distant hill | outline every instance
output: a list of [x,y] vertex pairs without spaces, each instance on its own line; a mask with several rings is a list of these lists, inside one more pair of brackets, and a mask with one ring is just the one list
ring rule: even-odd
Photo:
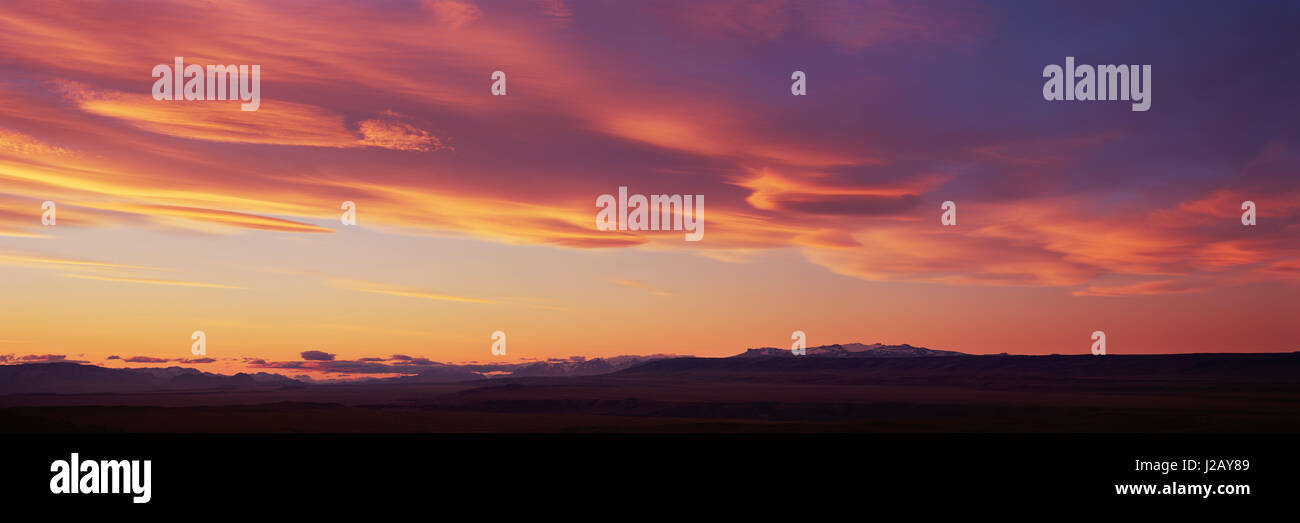
[[[937,356],[962,356],[967,354],[955,351],[937,350],[913,346],[906,344],[899,345],[869,344],[849,343],[808,347],[804,356],[813,357],[854,358],[928,357]],[[789,357],[796,357],[790,349],[766,347],[748,349],[743,353],[733,356],[738,358],[780,356]]]
[[[241,373],[231,376],[206,372],[179,366],[152,368],[115,369],[71,362],[12,364],[0,366],[0,394],[68,394],[136,392],[163,390],[232,389],[262,386],[307,386],[302,382],[272,373]],[[386,383],[454,383],[506,378],[595,376],[614,373],[652,362],[694,358],[663,354],[656,355],[557,359],[525,363],[488,365],[478,364],[461,365],[439,364],[419,369],[417,373],[399,377],[357,380],[357,382]],[[809,347],[806,358],[892,358],[962,356],[960,352],[936,350],[908,345],[895,345],[850,343]],[[731,358],[744,359],[795,358],[789,349],[752,348]]]
[[[40,394],[49,393],[66,394],[139,392],[160,390],[229,389],[274,385],[289,386],[307,386],[302,382],[272,373],[240,373],[232,376],[210,373],[184,367],[115,369],[71,362],[0,365],[0,394]],[[499,365],[469,365],[439,364],[419,369],[417,373],[400,377],[355,380],[358,383],[449,383],[470,382],[505,377],[561,377],[584,376],[612,373],[644,362],[675,357],[668,355],[651,355],[585,359],[579,358]]]
[[165,390],[239,388],[270,385],[302,385],[298,381],[278,375],[266,373],[247,374],[241,373],[231,376],[209,373],[182,367],[127,369],[113,369],[91,365],[65,362],[33,363],[17,365],[0,365],[0,394],[74,393],[135,392],[154,390]]
[[830,376],[838,376],[848,381],[939,384],[951,379],[966,385],[997,379],[1005,384],[1021,384],[1040,380],[1044,383],[1083,378],[1103,380],[1145,376],[1192,377],[1211,380],[1223,378],[1269,381],[1276,380],[1294,381],[1300,374],[1300,353],[1210,353],[1151,355],[1118,355],[1096,356],[1088,354],[1040,356],[1014,355],[952,355],[940,357],[815,357],[784,355],[778,356],[747,352],[748,356],[741,355],[724,358],[683,358],[652,361],[620,371],[618,375],[658,376],[680,378],[687,374],[700,378],[706,375],[731,378],[764,375],[789,375],[824,383],[831,382]]
[[[247,386],[254,376],[215,377],[177,369],[117,370],[65,363],[0,367],[0,385],[17,390],[56,391],[64,394],[11,394],[0,396],[0,432],[558,432],[1144,432],[1299,432],[1300,353],[1040,356],[968,355],[933,357],[817,357],[756,354],[745,357],[655,359],[616,372],[590,376],[482,378],[454,383],[397,383],[380,381],[302,386]],[[605,368],[575,360],[550,362],[567,371],[582,372]],[[73,392],[93,387],[122,390],[119,394]],[[448,366],[440,371],[471,370],[470,366]]]
[[674,355],[629,356],[625,355],[605,358],[584,358],[556,359],[525,363],[499,364],[469,364],[463,365],[441,364],[421,370],[416,374],[397,377],[366,380],[379,383],[447,383],[518,377],[564,377],[597,375],[615,372],[644,362],[679,357]]
[[527,364],[514,369],[508,376],[512,377],[547,376],[585,376],[612,373],[633,366],[650,361],[677,357],[665,355],[653,355],[651,356],[619,356],[607,358],[575,359],[556,361],[546,361]]
[[379,383],[389,382],[394,383],[448,383],[474,381],[487,379],[483,374],[469,367],[454,365],[441,364],[420,370],[417,374],[387,378],[364,380]]

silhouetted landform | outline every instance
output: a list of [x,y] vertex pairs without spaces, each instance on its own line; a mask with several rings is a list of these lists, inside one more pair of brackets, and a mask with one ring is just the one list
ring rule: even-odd
[[511,364],[479,364],[457,365],[444,364],[421,370],[417,374],[393,378],[381,378],[372,381],[380,381],[414,383],[444,383],[488,379],[499,379],[504,377],[551,376],[581,376],[605,374],[625,369],[644,362],[677,357],[668,355],[651,355],[647,356],[621,356],[588,359],[580,357]]
[[369,378],[361,380],[378,383],[385,382],[432,383],[448,383],[485,380],[489,377],[483,373],[485,372],[459,366],[442,364],[419,370],[416,374],[391,378]]
[[[185,367],[115,369],[71,362],[0,365],[0,394],[32,393],[94,393],[141,392],[159,390],[213,389],[232,389],[271,386],[304,386],[311,381],[301,381],[273,373],[259,372],[251,374],[241,373],[231,376],[201,371]],[[387,378],[361,378],[353,381],[377,383],[391,382],[404,383],[450,383],[523,376],[582,376],[611,373],[640,363],[673,357],[666,355],[620,356],[606,358],[582,358],[556,359],[526,363],[453,365],[430,362],[426,365],[384,367],[391,372],[407,371],[413,374]]]
[[31,393],[56,393],[139,392],[163,390],[238,388],[272,385],[302,385],[298,381],[276,374],[260,372],[253,374],[240,373],[232,376],[204,372],[185,367],[114,369],[68,362],[36,363],[0,366],[0,394]]
[[[819,357],[861,358],[901,357],[958,356],[967,354],[953,351],[937,350],[920,347],[914,347],[908,344],[896,345],[850,343],[819,346],[806,348],[804,356]],[[797,357],[790,349],[766,347],[762,348],[751,348],[734,357],[762,357],[766,356],[787,357]]]
[[625,369],[645,362],[666,359],[661,355],[654,356],[620,356],[607,358],[556,360],[527,364],[516,368],[510,373],[511,377],[546,376],[584,376],[606,374]]
[[747,351],[745,356],[722,358],[674,358],[644,362],[610,374],[554,377],[513,377],[451,383],[371,382],[347,384],[237,387],[221,390],[166,386],[152,392],[13,394],[0,396],[0,431],[237,432],[771,432],[1300,432],[1300,353],[1242,354],[1014,356],[809,357],[765,356]]

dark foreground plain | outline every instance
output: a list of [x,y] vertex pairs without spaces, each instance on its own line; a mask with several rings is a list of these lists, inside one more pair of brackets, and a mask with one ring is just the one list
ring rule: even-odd
[[600,376],[507,378],[454,383],[363,383],[307,386],[258,383],[195,389],[63,394],[11,394],[0,396],[0,431],[17,432],[852,432],[1300,432],[1300,353],[1276,354],[1205,354],[1146,356],[964,356],[850,359],[773,357],[664,359]]

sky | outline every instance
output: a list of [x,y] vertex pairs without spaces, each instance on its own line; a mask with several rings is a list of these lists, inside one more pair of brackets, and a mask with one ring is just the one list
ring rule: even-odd
[[[326,372],[302,353],[315,350],[339,361],[394,362],[393,355],[453,363],[650,354],[726,356],[759,346],[790,347],[792,331],[805,331],[809,346],[849,342],[902,344],[975,353],[1088,354],[1093,330],[1106,332],[1108,354],[1300,351],[1300,103],[1300,6],[1293,2],[1156,2],[678,1],[612,2],[528,1],[236,2],[7,2],[0,6],[0,358],[6,362],[69,360],[112,366],[181,364],[220,371]],[[1078,64],[1151,65],[1151,108],[1134,112],[1127,101],[1045,101],[1043,69],[1070,57]],[[704,195],[704,237],[685,242],[682,231],[598,230],[596,199],[621,187],[634,194]],[[194,65],[260,65],[260,108],[241,112],[240,101],[154,100],[152,70],[177,58]],[[1243,201],[1256,202],[1256,225],[1242,225]],[[494,331],[507,333],[507,354],[491,353]],[[506,96],[491,94],[495,70],[506,73]],[[806,95],[792,95],[792,72],[805,72]],[[946,200],[958,207],[955,227],[940,222]],[[344,201],[355,202],[356,226],[341,223]],[[192,355],[192,332],[206,335],[205,355]],[[45,201],[56,202],[56,224],[41,223]]]

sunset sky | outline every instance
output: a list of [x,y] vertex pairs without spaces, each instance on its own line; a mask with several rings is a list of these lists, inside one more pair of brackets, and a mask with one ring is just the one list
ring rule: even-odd
[[[9,362],[63,358],[110,366],[156,366],[190,358],[191,331],[205,331],[209,371],[276,370],[257,362],[301,361],[300,352],[316,349],[347,361],[403,355],[451,363],[666,353],[724,357],[757,346],[789,347],[792,330],[806,331],[809,345],[884,342],[976,353],[1087,354],[1095,329],[1107,332],[1109,353],[1300,351],[1300,54],[1299,7],[1292,3],[1114,2],[1056,5],[1036,2],[786,1],[624,2],[411,0],[378,2],[3,2],[0,9],[0,356]],[[1042,70],[1071,56],[1080,64],[1150,64],[1153,72],[1151,110],[1131,111],[1128,102],[1045,102]],[[705,195],[705,238],[686,243],[681,232],[597,231],[595,199],[622,186],[633,193]],[[191,64],[259,64],[261,109],[241,112],[238,101],[155,101],[151,69],[180,55]],[[500,329],[508,335],[508,355],[492,356],[490,334]],[[958,226],[939,225],[944,200],[958,205]],[[807,73],[807,96],[791,95],[791,72]],[[1258,225],[1241,225],[1244,200],[1257,202]],[[57,202],[57,226],[41,225],[43,201]],[[357,226],[340,224],[343,201],[357,203]],[[508,95],[492,96],[490,75],[506,72]]]

